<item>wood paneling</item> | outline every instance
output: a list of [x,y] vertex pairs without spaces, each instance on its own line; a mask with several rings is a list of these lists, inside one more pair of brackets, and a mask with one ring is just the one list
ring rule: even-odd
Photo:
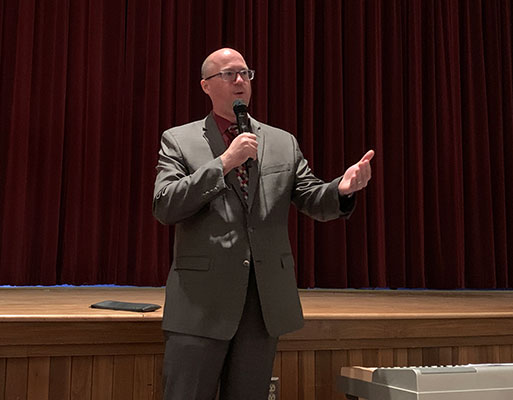
[[49,387],[49,394],[48,398],[51,400],[69,400],[71,395],[71,374],[72,358],[69,356],[64,356],[60,357],[50,357],[50,364]]
[[27,386],[28,376],[28,358],[23,358],[19,359],[6,359],[5,396],[6,399],[18,399],[22,400],[26,399],[28,390]]
[[304,351],[299,353],[299,363],[298,367],[299,371],[298,373],[299,379],[299,400],[315,400],[316,390],[316,386],[315,351]]
[[[301,292],[306,319],[305,328],[280,338],[272,375],[280,377],[279,394],[281,400],[344,400],[344,395],[335,391],[336,378],[342,366],[390,366],[451,365],[471,363],[513,363],[513,295],[509,293],[461,293],[441,292],[425,294],[401,292],[370,293],[349,291],[345,292]],[[162,361],[164,348],[160,314],[141,314],[90,310],[89,304],[107,298],[119,298],[109,289],[108,293],[98,289],[91,291],[82,288],[75,291],[19,290],[11,292],[0,289],[0,391],[0,400],[22,399],[77,400],[161,400]],[[123,289],[123,301],[158,302],[164,294],[161,289],[149,290]],[[39,304],[52,304],[52,313],[45,316]],[[13,314],[18,297],[23,304],[18,315]]]
[[331,396],[333,384],[334,384],[332,370],[332,351],[324,351],[322,350],[314,352],[315,359],[314,360],[315,376],[314,374],[315,393],[316,397],[324,399],[331,400]]
[[164,346],[162,341],[155,343],[133,343],[103,344],[99,343],[91,344],[64,344],[60,345],[56,344],[40,345],[18,345],[8,346],[0,344],[0,357],[12,358],[17,357],[35,356],[39,357],[46,356],[85,356],[93,354],[98,355],[133,355],[133,348],[136,347],[138,354],[158,354],[163,352]]
[[29,358],[28,369],[27,396],[28,400],[48,400],[50,375],[50,357],[33,357]]
[[124,355],[120,356],[115,356],[113,366],[113,383],[114,381],[112,400],[119,400],[132,399],[134,386],[133,384],[135,357],[134,355]]
[[0,400],[5,400],[5,396],[6,372],[6,359],[4,358],[0,358]]
[[163,358],[163,354],[156,354],[154,357],[154,370],[153,391],[153,395],[152,400],[162,400],[162,374]]
[[134,362],[134,399],[147,400],[153,399],[153,395],[156,388],[154,388],[154,357],[146,355],[136,355]]
[[99,400],[112,400],[113,384],[113,356],[106,356],[100,355],[93,357],[92,376],[92,398]]
[[280,378],[281,394],[281,400],[299,399],[299,359],[297,351],[287,351],[282,353],[281,354],[281,374]]
[[73,357],[72,361],[71,380],[71,400],[91,400],[92,378],[93,356],[79,356],[77,357]]
[[[103,399],[112,400],[141,399],[161,400],[162,354],[150,355],[35,357],[0,359],[0,376],[4,377],[0,382],[0,399],[23,399],[34,400],[39,399],[62,400]],[[281,400],[341,400],[345,397],[335,390],[336,377],[343,366],[359,365],[363,366],[452,365],[471,363],[491,363],[512,362],[512,345],[491,345],[487,346],[470,346],[369,349],[302,351],[282,351],[277,353],[274,365],[273,375],[280,377],[279,394]]]

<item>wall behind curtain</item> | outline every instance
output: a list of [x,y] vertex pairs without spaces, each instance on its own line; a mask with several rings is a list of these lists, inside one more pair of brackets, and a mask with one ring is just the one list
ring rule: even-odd
[[256,73],[251,111],[253,117],[294,133],[317,176],[333,180],[371,148],[376,149],[371,185],[358,196],[358,207],[350,220],[319,224],[290,210],[290,231],[300,287],[338,287],[513,288],[513,214],[506,204],[513,204],[513,155],[512,10],[510,1],[428,1],[200,0],[195,1],[91,0],[0,0],[0,284],[101,284],[164,285],[172,254],[173,228],[160,226],[151,215],[152,194],[160,135],[166,128],[204,117],[211,107],[199,84],[201,62],[211,51],[226,45],[240,50]]

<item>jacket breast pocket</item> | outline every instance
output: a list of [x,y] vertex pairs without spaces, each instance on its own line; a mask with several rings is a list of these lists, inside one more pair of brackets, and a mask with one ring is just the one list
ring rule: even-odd
[[288,164],[280,164],[265,166],[262,167],[261,171],[261,175],[263,176],[277,173],[281,173],[291,171],[292,167],[292,165],[287,163]]
[[211,259],[207,257],[187,256],[177,257],[175,265],[175,270],[183,270],[204,271],[209,271],[211,263]]

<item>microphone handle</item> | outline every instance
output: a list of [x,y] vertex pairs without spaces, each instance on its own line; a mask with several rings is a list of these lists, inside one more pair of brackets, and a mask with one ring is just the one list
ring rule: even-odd
[[[237,123],[239,131],[239,134],[245,132],[250,132],[251,134],[251,129],[249,125],[248,117],[246,112],[240,112],[236,114]],[[246,169],[249,169],[253,160],[254,159],[250,157],[245,163]]]
[[241,112],[236,114],[237,124],[239,129],[239,133],[247,132],[251,132],[249,125],[248,117],[246,112]]

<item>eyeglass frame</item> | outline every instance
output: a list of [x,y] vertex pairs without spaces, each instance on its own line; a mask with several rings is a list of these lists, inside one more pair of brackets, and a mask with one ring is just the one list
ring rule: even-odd
[[[222,80],[226,81],[227,82],[235,82],[237,78],[237,75],[240,75],[243,80],[245,81],[244,77],[240,73],[247,72],[248,81],[250,81],[254,79],[255,74],[255,70],[254,70],[246,68],[238,71],[229,70],[223,71],[221,71],[208,77],[204,78],[204,80],[208,80],[217,76],[220,76]],[[223,78],[224,73],[231,73],[229,72],[234,73],[234,78],[231,80]]]

